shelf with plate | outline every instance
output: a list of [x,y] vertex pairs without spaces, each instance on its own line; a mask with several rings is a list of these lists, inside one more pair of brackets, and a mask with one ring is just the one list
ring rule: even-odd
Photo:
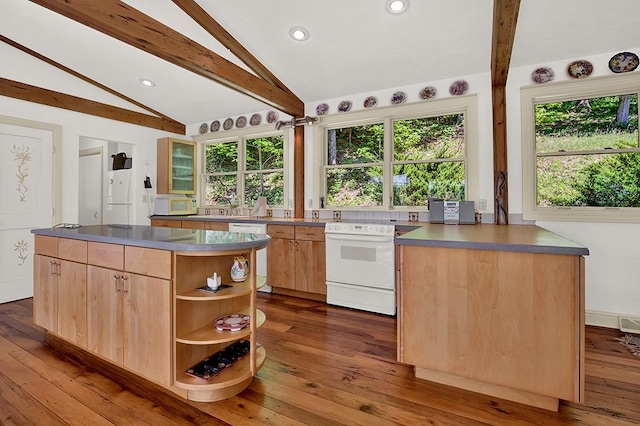
[[[234,282],[231,278],[231,268],[238,253],[227,251],[218,252],[176,252],[174,257],[175,273],[174,279],[175,351],[175,369],[174,386],[186,391],[185,397],[190,400],[205,402],[221,400],[239,392],[249,385],[253,377],[262,366],[266,357],[266,350],[257,343],[257,330],[266,320],[266,315],[256,307],[256,290],[266,282],[265,277],[257,277],[253,268],[249,268],[249,274],[244,282]],[[233,363],[233,368],[224,368],[208,378],[196,377],[189,373],[198,365],[242,341],[246,341],[249,347],[248,353]],[[235,330],[216,328],[216,320],[232,316],[240,316],[249,320]],[[215,291],[207,289],[207,279],[215,273],[221,277],[222,286]],[[249,250],[250,265],[255,263],[255,250]]]

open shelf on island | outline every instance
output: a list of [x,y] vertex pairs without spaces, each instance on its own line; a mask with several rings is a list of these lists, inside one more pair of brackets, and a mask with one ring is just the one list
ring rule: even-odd
[[[212,323],[192,331],[183,336],[176,336],[176,341],[180,343],[195,345],[203,345],[214,344],[238,340],[249,336],[252,327],[247,327],[238,331],[218,330],[213,322]],[[260,327],[266,320],[266,315],[261,310],[257,309],[256,312],[256,327]]]

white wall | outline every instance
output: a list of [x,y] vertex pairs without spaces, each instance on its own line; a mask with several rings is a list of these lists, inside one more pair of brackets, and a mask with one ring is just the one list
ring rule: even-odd
[[99,139],[134,145],[133,157],[135,162],[134,178],[134,224],[149,224],[147,204],[142,202],[144,176],[149,175],[154,186],[153,193],[155,195],[156,165],[156,140],[161,137],[169,136],[184,137],[184,135],[174,135],[166,132],[60,109],[0,96],[0,114],[8,116],[54,124],[62,126],[61,163],[61,210],[59,218],[60,222],[78,223],[78,196],[79,142],[82,137]]
[[[595,223],[583,222],[537,222],[538,225],[587,247],[591,252],[586,258],[586,296],[587,323],[611,326],[615,315],[640,316],[640,277],[635,268],[640,246],[640,224]],[[550,66],[555,72],[554,81],[566,81],[571,79],[566,72],[567,67],[573,60],[586,59],[594,65],[594,70],[589,78],[614,74],[608,70],[608,60],[618,52],[570,59],[510,70],[507,87],[507,100],[509,193],[509,209],[511,215],[522,215],[522,169],[520,91],[521,87],[531,85],[531,72],[539,66]],[[636,52],[640,49],[627,49]]]

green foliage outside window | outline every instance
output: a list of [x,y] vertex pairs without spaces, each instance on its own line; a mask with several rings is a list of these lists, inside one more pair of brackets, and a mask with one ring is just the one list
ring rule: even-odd
[[640,207],[640,166],[638,136],[638,100],[635,94],[541,104],[535,107],[536,126],[537,178],[537,206],[635,207]]

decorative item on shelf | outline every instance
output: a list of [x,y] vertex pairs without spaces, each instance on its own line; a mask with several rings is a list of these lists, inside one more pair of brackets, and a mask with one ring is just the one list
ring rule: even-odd
[[343,100],[345,101],[340,102],[338,106],[338,111],[341,112],[346,112],[350,111],[352,104],[352,102],[348,100]]
[[369,96],[364,100],[363,105],[366,108],[372,108],[376,106],[378,102],[377,97],[373,96]]
[[207,124],[208,123],[202,123],[199,128],[199,133],[202,134],[206,133],[208,131],[209,127]]
[[257,113],[256,113],[252,115],[250,119],[250,125],[252,126],[256,126],[261,124],[262,117],[261,114]]
[[553,80],[555,75],[554,71],[549,67],[544,66],[535,69],[531,74],[531,78],[533,82],[537,84],[541,84],[549,82]]
[[462,95],[466,93],[468,89],[468,83],[464,80],[458,80],[456,81],[450,85],[449,89],[449,93],[454,96],[457,96]]
[[631,52],[622,52],[613,56],[609,61],[609,68],[612,72],[617,73],[622,73],[634,71],[638,67],[639,63],[639,59],[637,55]]
[[437,93],[437,89],[433,86],[427,86],[421,90],[420,95],[421,99],[425,99],[424,100],[433,98],[435,97]]
[[212,289],[215,290],[221,285],[221,277],[217,275],[218,274],[214,272],[213,276],[209,277],[207,277],[207,286]]
[[232,128],[233,124],[233,119],[229,118],[228,118],[224,121],[223,125],[223,129],[226,130],[228,130]]
[[237,118],[236,123],[236,127],[238,128],[242,128],[246,126],[247,121],[245,116],[241,116]]
[[586,78],[591,74],[593,70],[593,66],[591,62],[584,60],[578,60],[573,62],[568,66],[567,71],[568,75],[573,78],[577,79]]
[[316,114],[319,115],[325,115],[329,110],[329,105],[326,103],[322,103],[316,106]]
[[216,120],[212,122],[210,126],[210,130],[211,132],[215,132],[219,130],[220,126],[220,122],[217,120]]
[[223,331],[239,331],[249,326],[250,324],[250,316],[245,314],[230,314],[228,315],[223,315],[217,318],[214,322],[216,329]]
[[208,357],[185,371],[186,374],[195,377],[201,378],[205,380],[209,380],[240,359],[249,354],[251,347],[250,341],[246,340],[240,340],[229,345],[223,349]]
[[407,97],[406,93],[402,91],[397,91],[392,95],[391,100],[391,104],[396,105],[403,103],[406,101]]
[[239,255],[234,257],[234,261],[231,270],[231,277],[233,281],[237,282],[241,282],[245,281],[248,275],[249,268],[247,258],[243,255]]
[[267,123],[271,124],[275,122],[278,118],[278,114],[276,111],[270,110],[267,114]]

